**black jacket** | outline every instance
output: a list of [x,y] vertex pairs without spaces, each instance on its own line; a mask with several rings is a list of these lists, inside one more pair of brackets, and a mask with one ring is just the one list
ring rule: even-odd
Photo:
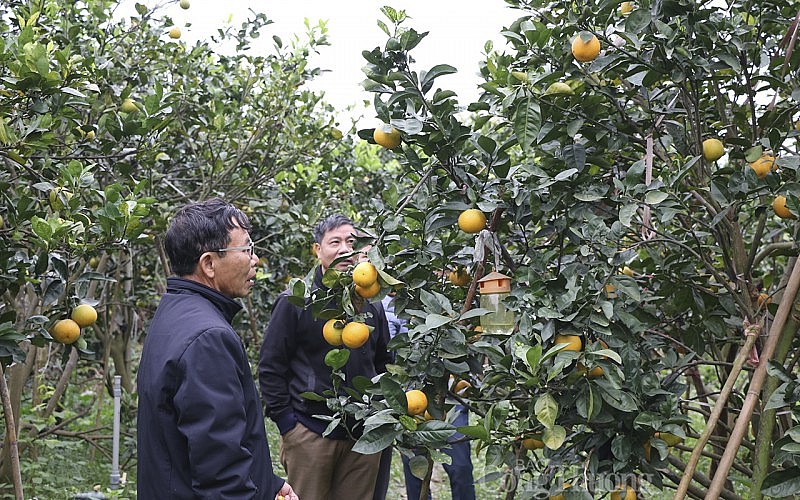
[[285,481],[273,473],[260,400],[242,342],[231,326],[231,320],[241,307],[237,302],[204,285],[182,278],[170,278],[145,340],[137,380],[139,397],[138,418],[138,468],[137,487],[139,500],[162,499],[260,499],[273,500]]
[[[299,395],[304,392],[320,393],[332,389],[331,370],[324,362],[325,355],[334,348],[325,341],[321,332],[326,321],[314,319],[310,308],[299,309],[288,301],[288,292],[284,292],[278,298],[274,306],[261,349],[259,367],[259,379],[262,398],[266,406],[266,413],[277,425],[282,435],[292,429],[298,421],[321,436],[329,422],[312,417],[332,414],[325,402],[312,401]],[[388,324],[381,302],[367,303],[362,311],[369,314],[365,323],[374,327],[367,342],[360,348],[351,350],[349,360],[343,369],[347,381],[351,382],[357,376],[372,378],[386,370],[386,365],[391,359],[387,347],[389,340]],[[337,439],[348,438],[346,430],[340,427],[326,437]],[[315,278],[315,287],[322,287],[322,272],[318,266]]]

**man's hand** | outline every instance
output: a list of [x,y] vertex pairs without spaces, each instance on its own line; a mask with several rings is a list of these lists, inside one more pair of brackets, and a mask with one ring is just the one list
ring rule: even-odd
[[287,481],[284,484],[276,496],[276,500],[299,500],[299,498]]

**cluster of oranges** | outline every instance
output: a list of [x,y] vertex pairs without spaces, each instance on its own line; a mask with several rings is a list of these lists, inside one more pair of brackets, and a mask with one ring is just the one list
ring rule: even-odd
[[341,319],[329,319],[323,327],[323,336],[326,341],[333,346],[345,346],[352,349],[361,348],[367,341],[370,334],[370,328],[367,324],[357,321],[346,322]]
[[[352,349],[361,348],[367,341],[370,334],[370,328],[366,323],[359,321],[346,321],[340,318],[334,318],[327,321],[323,327],[323,337],[330,345],[338,347],[343,345]],[[378,269],[371,263],[366,261],[356,265],[352,272],[352,278],[355,294],[363,298],[368,299],[375,297],[381,292]]]
[[65,344],[71,344],[79,339],[81,332],[81,328],[87,327],[92,325],[96,322],[98,315],[94,307],[88,304],[80,304],[72,310],[70,318],[66,319],[62,319],[55,322],[50,331],[51,337],[58,342]]
[[[562,351],[568,351],[579,352],[583,350],[583,341],[579,335],[565,334],[567,335],[557,334],[555,337],[555,342],[556,346],[563,345]],[[579,362],[576,369],[579,374],[591,378],[597,378],[604,375],[604,371],[602,367],[596,366],[589,370],[586,366]],[[604,349],[608,349],[608,345],[604,341],[600,340],[599,342]]]
[[[597,58],[602,47],[597,36],[588,32],[581,32],[572,40],[572,55],[578,62],[590,62]],[[702,142],[703,157],[706,161],[715,162],[726,154],[723,142],[716,138],[708,138]],[[758,178],[764,178],[772,171],[777,170],[776,158],[769,154],[764,154],[749,164]],[[773,210],[777,216],[783,219],[794,219],[795,216],[786,205],[786,198],[781,195],[777,195],[772,204]],[[567,85],[561,82],[557,82],[549,88],[547,93],[572,93],[572,89]],[[628,14],[634,9],[629,2],[623,2],[621,9],[623,16]],[[555,92],[562,87],[555,89],[555,85],[563,85],[563,90]]]

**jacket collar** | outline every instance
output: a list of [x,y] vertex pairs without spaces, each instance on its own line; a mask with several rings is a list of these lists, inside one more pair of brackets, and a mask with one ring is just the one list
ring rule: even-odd
[[322,279],[323,277],[322,266],[318,264],[315,268],[314,285],[315,288],[321,288],[327,290],[327,287],[323,285]]
[[232,299],[224,295],[218,291],[198,282],[183,278],[175,277],[167,278],[167,293],[183,294],[190,293],[198,294],[205,298],[215,306],[223,315],[228,323],[232,323],[233,317],[243,308],[240,304]]

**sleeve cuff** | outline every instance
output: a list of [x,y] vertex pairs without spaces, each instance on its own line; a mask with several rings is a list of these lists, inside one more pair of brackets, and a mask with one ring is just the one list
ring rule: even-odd
[[288,432],[293,428],[294,428],[297,422],[297,416],[292,412],[288,412],[275,420],[277,426],[281,435],[284,435]]

